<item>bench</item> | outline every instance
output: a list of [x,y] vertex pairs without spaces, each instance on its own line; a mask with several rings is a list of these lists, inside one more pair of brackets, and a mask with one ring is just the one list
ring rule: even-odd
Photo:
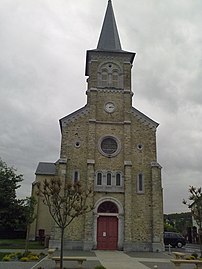
[[186,260],[174,259],[176,260],[172,259],[171,258],[171,262],[174,263],[176,269],[179,269],[181,264],[195,264],[197,269],[202,269],[202,260]]
[[171,253],[175,255],[175,259],[182,259],[187,255],[185,253],[177,252],[173,252]]
[[[73,257],[68,256],[64,256],[63,259],[63,261],[77,261],[79,265],[79,268],[83,268],[82,267],[83,262],[87,260],[87,258],[85,257],[78,257],[74,256],[76,257],[71,256]],[[59,256],[57,257],[52,257],[52,260],[54,260],[56,264],[56,269],[59,269],[60,267],[60,258]]]

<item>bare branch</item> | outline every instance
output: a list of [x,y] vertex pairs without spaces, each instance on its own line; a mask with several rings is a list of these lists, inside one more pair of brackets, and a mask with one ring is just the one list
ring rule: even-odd
[[80,183],[79,182],[74,185],[70,184],[63,185],[60,179],[56,178],[53,178],[49,180],[45,179],[42,184],[37,184],[38,190],[38,195],[42,196],[44,204],[48,206],[49,211],[52,217],[57,224],[59,228],[63,228],[68,226],[77,216],[83,215],[89,212],[93,209],[93,206],[87,204],[87,199],[91,196],[93,196],[93,193],[91,189],[84,191]]

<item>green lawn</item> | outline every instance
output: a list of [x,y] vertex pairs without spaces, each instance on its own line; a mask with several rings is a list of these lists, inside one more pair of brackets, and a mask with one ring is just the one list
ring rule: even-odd
[[[0,239],[0,249],[24,249],[25,247],[25,239]],[[36,241],[30,241],[29,244],[29,249],[44,249],[44,244],[43,246],[40,242]]]

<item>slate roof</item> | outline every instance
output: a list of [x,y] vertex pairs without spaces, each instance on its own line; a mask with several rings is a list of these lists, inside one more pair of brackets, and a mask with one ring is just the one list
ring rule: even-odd
[[111,0],[109,0],[102,28],[100,36],[97,47],[98,50],[103,50],[110,51],[114,50],[118,51],[122,51],[121,44],[119,36],[117,27],[113,10]]
[[39,163],[36,170],[35,174],[38,175],[55,175],[56,173],[56,168],[55,163],[43,162],[39,162]]

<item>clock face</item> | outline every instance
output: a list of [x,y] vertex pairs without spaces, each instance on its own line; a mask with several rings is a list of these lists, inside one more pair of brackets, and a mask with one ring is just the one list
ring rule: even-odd
[[115,108],[115,107],[114,103],[110,102],[107,102],[105,105],[105,110],[109,113],[110,113],[114,112]]

